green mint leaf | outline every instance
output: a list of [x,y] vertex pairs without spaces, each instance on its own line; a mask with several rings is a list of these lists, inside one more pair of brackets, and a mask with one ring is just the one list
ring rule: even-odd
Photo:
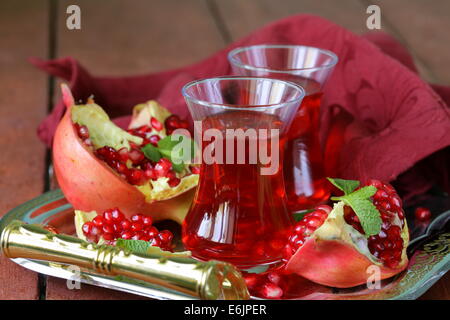
[[345,196],[346,195],[354,191],[360,184],[360,182],[356,180],[347,180],[336,178],[327,178],[331,183],[339,189],[344,192]]
[[148,249],[150,246],[150,242],[145,241],[141,240],[130,240],[118,238],[116,242],[116,246],[136,253],[146,253]]
[[350,206],[356,214],[359,219],[366,236],[367,237],[378,234],[381,230],[381,226],[382,222],[380,215],[380,213],[373,204],[370,198],[376,193],[377,189],[373,186],[366,186],[364,187],[344,196],[338,197],[332,197],[331,200],[341,200],[345,202],[345,204]]
[[188,137],[181,135],[177,137],[172,135],[166,137],[162,139],[158,142],[158,148],[161,154],[172,162],[172,166],[174,171],[180,173],[185,169],[185,163],[189,161],[194,157],[195,151],[195,144],[193,140]]
[[376,187],[372,186],[366,186],[364,187],[359,189],[348,195],[346,196],[353,198],[362,198],[367,199],[371,197],[375,194],[377,190]]
[[170,159],[174,159],[186,161],[190,160],[194,157],[195,153],[195,149],[196,147],[194,141],[190,138],[182,135],[176,136],[171,135],[166,137],[162,139],[158,142],[158,148],[161,153],[166,157]]
[[358,199],[352,199],[350,205],[358,217],[366,236],[367,237],[378,234],[381,230],[382,221],[380,215],[379,211],[377,209],[370,200],[366,199],[356,198]]
[[148,144],[141,148],[141,150],[147,158],[154,162],[155,162],[159,161],[162,157],[161,153],[160,152],[156,147],[149,143],[150,144]]
[[184,168],[185,168],[185,164],[183,163],[176,163],[172,162],[172,168],[175,172],[179,173],[183,172]]
[[309,213],[315,211],[313,210],[304,210],[306,211],[297,212],[293,213],[293,215],[295,222],[298,222],[303,219],[305,215]]
[[171,156],[171,153],[173,149],[177,144],[181,142],[181,136],[180,139],[174,141],[172,138],[172,136],[167,136],[162,139],[158,141],[158,148],[163,155],[168,158],[172,157]]

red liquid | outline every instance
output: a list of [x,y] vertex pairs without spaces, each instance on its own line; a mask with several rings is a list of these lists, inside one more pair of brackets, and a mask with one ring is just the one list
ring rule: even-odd
[[[286,234],[292,223],[292,217],[287,208],[285,191],[283,179],[281,152],[285,138],[281,135],[279,145],[276,150],[270,150],[271,135],[266,140],[269,152],[279,152],[280,157],[278,170],[274,174],[268,175],[261,175],[260,169],[265,166],[258,162],[251,165],[247,156],[245,164],[237,164],[236,138],[230,138],[234,141],[234,164],[202,164],[198,189],[191,208],[183,224],[183,241],[187,250],[192,251],[192,255],[202,260],[216,259],[232,263],[242,268],[263,264],[268,264],[279,261],[281,257],[281,250],[286,240]],[[274,116],[259,112],[233,111],[212,116],[203,121],[203,130],[210,128],[217,128],[225,135],[225,128],[236,128],[277,129],[283,124]],[[262,140],[259,136],[257,140],[245,139],[245,155],[250,155],[249,143],[260,145]],[[227,149],[225,140],[230,137],[223,139],[224,155],[233,150]],[[206,149],[207,143],[203,142],[202,150]]]
[[[288,135],[289,140],[287,144],[284,163],[284,173],[289,209],[295,211],[310,208],[327,200],[330,193],[325,171],[324,164],[323,153],[320,144],[319,137],[320,107],[322,92],[318,91],[320,89],[319,84],[311,80],[303,80],[299,84],[303,86],[306,92],[316,92],[305,96],[291,125]],[[292,81],[296,79],[288,79]]]

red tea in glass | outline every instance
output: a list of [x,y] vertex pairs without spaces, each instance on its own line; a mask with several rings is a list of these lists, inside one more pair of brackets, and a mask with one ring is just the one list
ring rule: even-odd
[[[287,130],[303,95],[303,90],[299,87],[279,80],[252,78],[217,78],[187,85],[184,94],[194,120],[201,120],[201,129],[196,122],[196,129],[202,132],[201,146],[203,162],[201,166],[199,185],[191,208],[183,224],[183,242],[187,250],[191,251],[194,257],[203,260],[216,259],[232,263],[241,268],[249,268],[254,266],[275,263],[281,259],[281,250],[286,240],[286,235],[293,223],[292,216],[287,208],[282,165],[283,149],[287,140]],[[214,138],[207,135],[214,132]],[[212,162],[210,155],[215,155]]]
[[288,203],[291,211],[297,211],[310,208],[328,199],[330,190],[326,178],[322,148],[319,139],[320,115],[320,104],[323,93],[323,87],[337,61],[336,55],[329,51],[312,47],[283,45],[258,45],[242,48],[238,48],[230,52],[228,57],[234,73],[238,75],[261,76],[294,82],[305,89],[306,95],[296,115],[289,131],[285,154],[284,171]]

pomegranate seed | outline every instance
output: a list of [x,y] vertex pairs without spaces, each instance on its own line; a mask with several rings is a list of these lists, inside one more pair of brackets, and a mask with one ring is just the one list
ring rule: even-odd
[[369,180],[366,184],[367,185],[371,185],[377,188],[378,189],[379,189],[384,185],[378,180],[373,179]]
[[124,163],[120,162],[114,162],[113,164],[113,168],[120,174],[128,175],[129,174],[129,170],[128,168]]
[[144,216],[142,219],[142,221],[143,225],[147,227],[152,225],[153,223],[153,219],[149,216]]
[[126,231],[122,233],[121,236],[122,239],[127,239],[125,240],[131,239],[134,235],[134,233],[129,231]]
[[159,239],[155,237],[156,238],[151,239],[151,245],[154,246],[161,247],[162,244],[160,239]]
[[166,128],[171,129],[176,129],[180,127],[180,120],[178,116],[176,115],[171,115],[165,120],[165,124]]
[[141,231],[143,228],[143,224],[140,222],[133,222],[131,226],[131,230],[135,232],[137,231]]
[[172,168],[172,164],[169,160],[165,158],[161,158],[157,163],[154,168],[156,175],[158,178],[162,177],[166,177],[169,172]]
[[424,207],[417,207],[415,210],[415,217],[418,221],[423,222],[430,220],[431,216],[431,212],[428,208]]
[[149,126],[145,125],[142,126],[137,128],[136,131],[143,133],[151,132],[151,128]]
[[114,208],[110,210],[111,216],[111,221],[115,222],[119,222],[125,219],[125,217],[123,213],[117,208]]
[[92,230],[95,226],[94,223],[90,222],[87,222],[83,224],[82,229],[84,234],[87,235],[91,235]]
[[157,176],[155,170],[152,168],[148,169],[147,168],[144,172],[145,177],[148,179],[156,180],[157,178]]
[[196,174],[200,174],[200,167],[196,166],[190,166],[189,168],[191,172],[191,173]]
[[121,161],[125,163],[125,162],[130,159],[129,158],[128,149],[124,147],[118,150],[118,154],[120,158]]
[[129,230],[131,227],[131,222],[129,220],[125,219],[120,222],[122,229],[122,230],[126,231],[124,230]]
[[129,170],[129,174],[127,177],[130,184],[137,185],[141,185],[145,183],[144,171],[137,169],[132,168],[132,169]]
[[146,235],[142,232],[137,232],[133,235],[132,239],[135,240],[143,240],[143,239],[145,236]]
[[90,146],[92,146],[93,145],[91,139],[87,138],[89,139],[86,139],[83,141],[85,145]]
[[108,224],[104,224],[102,228],[102,231],[105,233],[114,233],[115,231],[113,225]]
[[156,118],[152,117],[150,121],[151,126],[155,129],[155,130],[160,131],[163,129],[163,126]]
[[173,188],[174,187],[175,187],[180,184],[181,180],[179,178],[175,177],[168,180],[168,185]]
[[94,225],[100,228],[103,226],[104,222],[104,218],[101,216],[97,216],[91,221],[95,224]]
[[105,240],[110,241],[111,241],[115,239],[114,234],[110,233],[104,233],[102,236]]
[[106,223],[111,223],[113,222],[112,211],[114,209],[109,209],[111,210],[107,210],[103,212],[103,217]]
[[139,150],[137,149],[132,149],[129,153],[129,158],[132,162],[134,165],[138,165],[145,159],[145,155]]
[[142,214],[136,214],[132,216],[131,219],[132,222],[142,222],[144,217],[144,215]]
[[173,235],[170,231],[166,230],[164,230],[160,232],[158,236],[160,240],[164,243],[168,243],[173,239]]
[[87,127],[83,125],[79,126],[78,127],[78,136],[82,139],[84,140],[89,138],[90,137],[89,132]]
[[161,138],[160,136],[156,135],[152,135],[148,140],[150,141],[148,142],[155,146],[158,146],[158,143]]
[[271,299],[277,299],[281,298],[283,294],[283,290],[278,286],[277,285],[270,282],[266,283],[265,283],[261,289],[261,293],[264,298]]
[[157,236],[159,232],[158,232],[157,228],[156,228],[152,226],[153,227],[148,228],[145,230],[147,234],[150,238],[153,238]]

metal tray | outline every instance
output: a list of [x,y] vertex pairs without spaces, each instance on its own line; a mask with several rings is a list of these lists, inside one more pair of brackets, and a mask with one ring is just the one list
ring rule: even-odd
[[[369,289],[365,286],[361,286],[347,289],[339,289],[308,283],[309,289],[295,299],[416,299],[428,289],[450,269],[450,211],[446,211],[434,219],[432,223],[426,228],[422,228],[421,232],[417,231],[420,226],[415,226],[413,221],[408,223],[412,228],[412,240],[408,248],[410,262],[407,270],[390,279],[383,280],[379,289]],[[0,230],[12,220],[19,220],[32,224],[50,225],[57,228],[61,233],[70,234],[75,234],[75,227],[73,221],[73,209],[59,189],[46,193],[15,208],[5,215],[0,222]],[[90,272],[82,271],[80,281],[87,284],[103,287],[157,299],[194,299],[192,297],[168,290],[151,284],[128,279],[103,276]],[[43,274],[66,279],[72,279],[74,274],[63,265],[26,259],[13,259],[13,261],[26,268]]]

